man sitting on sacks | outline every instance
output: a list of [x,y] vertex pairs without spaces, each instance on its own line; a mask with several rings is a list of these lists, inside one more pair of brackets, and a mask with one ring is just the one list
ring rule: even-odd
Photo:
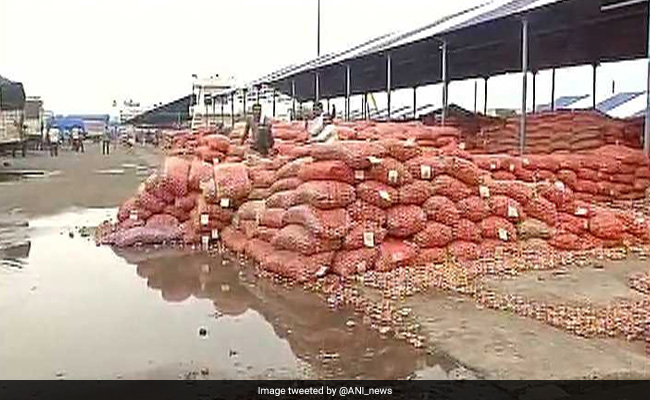
[[307,129],[310,135],[309,142],[325,142],[333,138],[336,130],[333,124],[333,117],[328,113],[323,112],[323,104],[319,102],[314,105],[314,117],[307,125]]
[[262,118],[262,109],[261,104],[257,103],[252,106],[252,116],[247,120],[242,139],[240,144],[244,144],[248,138],[250,133],[252,132],[251,143],[251,148],[259,153],[263,156],[267,156],[272,149],[274,144],[274,139],[273,139],[271,122],[267,117]]

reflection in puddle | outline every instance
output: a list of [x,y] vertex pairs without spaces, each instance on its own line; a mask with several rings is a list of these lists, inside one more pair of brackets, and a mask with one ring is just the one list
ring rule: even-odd
[[0,379],[25,378],[147,378],[166,379],[189,378],[354,378],[381,379],[415,377],[447,377],[459,368],[457,363],[442,356],[427,355],[401,342],[383,338],[369,329],[352,313],[329,310],[320,296],[295,288],[288,288],[254,277],[251,270],[230,259],[166,249],[115,252],[109,247],[96,247],[90,238],[70,237],[66,232],[94,220],[94,224],[101,222],[113,210],[92,210],[31,221],[31,249],[25,265],[17,274],[3,275],[0,281],[0,365],[12,367],[0,369]]

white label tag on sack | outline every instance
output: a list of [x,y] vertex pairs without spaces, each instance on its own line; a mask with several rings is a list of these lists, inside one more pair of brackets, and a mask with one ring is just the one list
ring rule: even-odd
[[211,233],[211,235],[212,239],[217,240],[219,239],[219,233],[218,229],[213,229]]
[[220,162],[221,161],[217,158],[214,158],[213,160],[213,164],[219,164]]
[[496,170],[496,165],[495,163],[491,163],[490,165],[490,169],[492,170]]
[[465,150],[466,148],[466,144],[463,142],[461,142],[458,147],[459,147],[460,150]]
[[517,218],[519,217],[517,208],[511,205],[508,205],[507,216],[510,218]]
[[379,191],[379,195],[383,200],[390,201],[391,201],[391,199],[390,195],[387,191],[383,190],[381,190]]
[[363,170],[355,170],[355,179],[360,181],[365,179],[365,174]]
[[382,159],[372,156],[367,157],[367,158],[370,163],[374,165],[380,164],[382,161]]
[[563,182],[558,180],[554,182],[554,187],[559,190],[563,192],[564,190],[565,192],[565,186]]
[[371,248],[375,246],[374,236],[374,232],[363,232],[363,238],[364,246],[367,247]]
[[220,205],[222,208],[226,208],[230,207],[230,199],[228,198],[222,198],[220,201]]
[[408,138],[405,142],[405,146],[408,147],[414,147],[416,144],[416,142],[414,138]]
[[398,180],[398,171],[396,170],[389,170],[388,173],[388,181],[391,183],[396,184]]
[[395,262],[400,262],[398,261],[402,260],[403,256],[402,252],[395,252],[393,253],[392,254],[392,260]]
[[498,233],[499,239],[501,239],[503,241],[508,241],[508,231],[503,228],[499,228]]
[[202,239],[202,245],[204,249],[207,249],[209,246],[210,241],[210,237],[208,236],[203,236]]
[[582,207],[578,207],[575,211],[575,215],[578,216],[585,216],[588,214],[588,210],[587,209]]
[[421,179],[427,179],[425,180],[431,179],[432,173],[432,171],[431,166],[427,165],[421,165],[420,171],[421,173]]
[[522,160],[522,164],[525,166],[527,166],[531,163],[530,162],[527,158],[523,158]]
[[510,172],[514,172],[515,168],[515,165],[514,164],[510,164],[509,167]]
[[486,186],[481,185],[480,187],[479,185],[479,193],[481,198],[489,198],[490,196],[490,192],[488,187]]
[[138,219],[138,214],[137,210],[132,210],[129,216],[130,220],[137,221]]
[[201,225],[205,226],[208,225],[209,221],[209,214],[201,214],[200,219],[200,221]]
[[325,276],[330,267],[327,266],[321,266],[316,273],[316,277],[321,277]]

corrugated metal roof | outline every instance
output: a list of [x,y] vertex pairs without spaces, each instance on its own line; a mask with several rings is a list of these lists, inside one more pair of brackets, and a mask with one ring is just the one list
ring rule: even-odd
[[[554,103],[555,103],[555,109],[562,109],[570,106],[579,101],[589,97],[586,93],[585,95],[575,96],[562,96],[556,99]],[[537,111],[543,112],[544,111],[551,111],[551,103],[546,104],[540,105],[537,107]]]
[[606,113],[639,96],[643,94],[643,92],[622,92],[614,95],[601,102],[596,105],[596,109],[602,112]]

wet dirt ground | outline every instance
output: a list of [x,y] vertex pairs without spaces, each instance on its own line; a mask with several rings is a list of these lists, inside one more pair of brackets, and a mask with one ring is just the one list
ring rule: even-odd
[[[0,170],[45,170],[44,176],[0,181],[0,366],[0,379],[25,378],[60,379],[106,378],[111,379],[332,378],[403,378],[440,379],[473,378],[517,379],[650,378],[650,360],[641,343],[614,339],[584,339],[533,320],[498,311],[481,309],[468,297],[434,290],[405,299],[403,305],[412,308],[426,338],[425,349],[417,350],[400,341],[384,337],[366,327],[360,316],[344,311],[330,311],[320,295],[286,287],[256,277],[238,261],[196,252],[161,249],[119,251],[95,245],[90,238],[81,236],[78,227],[93,226],[114,215],[116,206],[135,192],[139,184],[162,160],[159,151],[140,147],[131,152],[119,149],[109,157],[102,157],[97,146],[88,145],[84,155],[63,151],[58,159],[33,154],[24,159],[0,159]],[[516,293],[547,301],[591,301],[599,304],[640,295],[626,287],[627,273],[648,269],[647,259],[604,263],[598,268],[570,268],[561,275],[543,271],[526,273],[515,278],[490,280],[485,283],[499,291]]]

